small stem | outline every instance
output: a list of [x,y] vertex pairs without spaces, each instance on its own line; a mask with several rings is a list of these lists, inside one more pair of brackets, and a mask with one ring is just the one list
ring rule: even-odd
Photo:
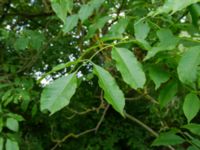
[[[140,125],[140,126],[144,128],[148,131],[153,135],[156,137],[157,137],[160,135],[151,128],[147,125],[142,122],[133,116],[127,113],[126,112],[125,110],[124,113],[125,117],[126,117],[134,122],[135,122]],[[168,146],[169,149],[171,150],[175,150],[172,146]]]
[[106,113],[109,108],[110,105],[108,104],[105,109],[98,123],[97,124],[96,128],[95,129],[95,133],[97,133],[97,132],[105,117]]
[[148,131],[153,135],[156,137],[160,136],[157,134],[159,133],[157,133],[152,129],[148,126],[133,116],[127,113],[126,112],[125,110],[124,113],[125,117],[126,117],[131,120],[135,122],[144,128]]

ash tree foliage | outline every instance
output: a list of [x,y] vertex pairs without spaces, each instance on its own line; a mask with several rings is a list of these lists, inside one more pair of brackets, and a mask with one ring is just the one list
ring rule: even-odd
[[69,150],[73,149],[88,150],[119,150],[124,149],[139,150],[200,150],[200,121],[199,117],[200,105],[200,0],[86,0],[1,0],[0,5],[0,130],[0,150],[35,150],[58,149]]

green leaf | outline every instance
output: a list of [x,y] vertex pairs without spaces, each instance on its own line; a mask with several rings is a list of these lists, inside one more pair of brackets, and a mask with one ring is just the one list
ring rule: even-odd
[[189,150],[198,150],[200,149],[194,146],[190,146],[186,149]]
[[152,48],[150,47],[149,43],[144,39],[147,37],[150,30],[150,28],[147,22],[142,21],[138,21],[140,22],[136,22],[134,25],[134,27],[135,35],[136,39],[143,48],[144,46],[144,49],[148,50]]
[[200,46],[195,46],[197,47],[192,47],[188,49],[189,50],[185,52],[181,58],[179,62],[177,70],[180,81],[192,87],[195,87],[195,83],[197,80],[198,65],[200,65]]
[[94,74],[98,76],[99,85],[104,91],[104,97],[108,103],[112,105],[113,108],[123,116],[124,116],[123,109],[124,111],[125,102],[125,98],[123,93],[118,86],[115,80],[110,74],[109,72],[105,70],[101,67],[94,64]]
[[190,93],[186,95],[183,105],[183,111],[187,119],[188,123],[196,116],[200,109],[200,101],[196,94]]
[[76,75],[77,74],[73,73],[55,80],[54,82],[46,87],[45,88],[42,93],[40,102],[40,108],[42,111],[46,109],[50,111],[51,112],[50,116],[51,115],[60,110],[69,104],[71,98],[74,94],[76,90],[77,86],[77,82]]
[[15,119],[20,122],[20,121],[24,121],[25,120],[21,115],[12,113],[7,113],[7,116]]
[[24,37],[25,36],[21,36],[15,41],[14,45],[14,48],[17,50],[25,50],[28,46],[29,42],[28,38]]
[[37,31],[32,31],[30,30],[26,33],[28,37],[29,35],[29,39],[30,47],[33,49],[39,50],[42,46],[44,39],[45,39],[43,34]]
[[141,65],[137,60],[133,53],[128,50],[129,49],[121,48],[113,48],[112,53],[112,58],[116,61],[116,65],[121,74],[122,74],[123,80],[133,88],[135,89],[142,88],[143,88],[144,85],[146,81],[145,73],[144,72]]
[[3,150],[4,140],[1,136],[0,139],[0,150]]
[[175,145],[180,144],[184,142],[184,139],[172,132],[164,132],[166,133],[162,133],[159,135],[160,136],[156,138],[152,144],[152,146],[164,146]]
[[1,133],[4,126],[4,122],[2,116],[0,119],[0,131]]
[[9,139],[7,139],[6,142],[6,150],[19,150],[19,146],[17,142]]
[[121,18],[117,23],[112,25],[107,36],[112,37],[121,37],[122,35],[125,31],[129,21],[129,19],[125,18]]
[[156,84],[155,89],[158,89],[162,83],[164,83],[169,80],[170,76],[171,75],[162,68],[157,66],[151,66],[149,69],[149,75],[151,79],[155,84],[155,86]]
[[134,24],[135,36],[137,40],[143,40],[147,37],[150,30],[150,28],[147,22],[142,21],[138,21],[140,22],[137,22]]
[[104,2],[106,0],[92,0],[88,3],[95,9],[98,9]]
[[200,135],[200,124],[192,123],[186,125],[184,125],[183,128],[187,129],[194,134]]
[[70,14],[73,8],[73,0],[51,0],[51,5],[53,10],[56,14],[63,22],[64,24],[66,21],[67,13],[69,12]]
[[198,27],[198,23],[200,15],[200,5],[198,4],[192,4],[189,8],[189,9],[192,19],[193,26],[194,25]]
[[86,5],[82,5],[78,13],[78,15],[82,22],[83,22],[90,17],[93,13],[94,9],[91,5],[85,4]]
[[93,24],[89,26],[89,30],[86,36],[87,38],[91,38],[95,33],[98,29],[102,29],[106,23],[107,23],[110,18],[111,20],[111,17],[109,16],[105,16],[101,18],[99,18],[97,19],[94,24]]
[[176,81],[172,81],[170,82],[164,86],[165,87],[161,89],[158,100],[159,100],[159,105],[160,103],[161,108],[165,107],[174,97],[176,95],[178,88],[177,90],[177,85]]
[[154,12],[149,13],[150,16],[155,16],[159,14],[166,13],[170,13],[171,11],[171,15],[178,11],[179,11],[187,7],[192,4],[199,2],[200,0],[183,0],[185,1],[179,0],[166,0],[166,1],[163,6],[160,7]]
[[13,118],[7,118],[6,123],[6,127],[11,130],[17,132],[19,129],[19,124],[17,120]]
[[63,28],[63,32],[66,33],[70,31],[77,25],[78,21],[78,15],[72,15],[68,17],[67,18],[66,23],[65,23]]
[[177,37],[174,36],[171,30],[167,29],[159,29],[161,30],[157,31],[157,35],[160,41],[157,45],[157,46],[151,48],[148,52],[147,57],[146,55],[145,60],[149,59],[153,57],[158,53],[162,51],[172,50],[175,49],[175,48],[179,41]]

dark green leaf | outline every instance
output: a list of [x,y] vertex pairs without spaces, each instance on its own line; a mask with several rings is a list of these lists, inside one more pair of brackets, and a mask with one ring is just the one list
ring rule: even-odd
[[161,89],[159,96],[159,101],[161,108],[166,106],[174,97],[176,95],[178,88],[177,90],[177,85],[176,81],[172,81],[170,82],[164,86],[165,87]]
[[14,48],[17,50],[25,50],[28,46],[29,42],[28,38],[27,38],[23,36],[20,37],[16,40],[14,44]]
[[186,149],[188,150],[198,150],[200,149],[194,146],[191,146]]

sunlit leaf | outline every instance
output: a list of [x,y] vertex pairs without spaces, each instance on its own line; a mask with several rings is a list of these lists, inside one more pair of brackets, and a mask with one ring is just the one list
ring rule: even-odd
[[9,139],[6,140],[6,146],[5,144],[6,150],[19,150],[19,146],[17,142]]
[[1,137],[0,138],[0,150],[3,150],[4,139]]
[[98,76],[99,86],[103,89],[104,93],[104,97],[108,103],[112,105],[113,108],[123,116],[124,116],[123,112],[125,104],[125,100],[123,92],[120,89],[117,84],[115,80],[110,74],[110,73],[101,67],[94,64],[94,74]]
[[200,0],[183,0],[185,1],[179,0],[166,0],[166,1],[163,6],[162,6],[158,8],[157,9],[155,12],[152,12],[148,15],[153,15],[153,16],[164,13],[169,13],[174,14],[174,13],[183,9],[189,6],[190,5],[200,1]]
[[51,113],[51,115],[60,110],[69,104],[71,98],[74,94],[76,90],[77,86],[77,81],[75,72],[66,76],[64,76],[56,80],[45,88],[42,93],[40,103],[41,101],[40,108],[42,111],[46,109],[50,111]]
[[17,120],[13,118],[7,118],[6,123],[6,127],[13,131],[17,132],[19,129],[19,124]]
[[137,60],[133,53],[128,50],[129,49],[121,48],[113,48],[112,53],[112,58],[116,61],[116,65],[121,74],[122,74],[123,80],[133,88],[135,89],[139,88],[143,88],[144,85],[146,81],[146,78],[143,70],[141,65]]

